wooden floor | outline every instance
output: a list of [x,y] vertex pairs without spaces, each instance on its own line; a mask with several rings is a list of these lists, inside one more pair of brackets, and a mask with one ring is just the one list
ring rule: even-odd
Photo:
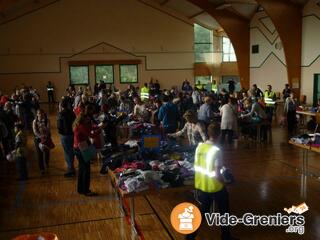
[[[49,175],[41,177],[37,165],[37,160],[32,145],[32,137],[29,138],[29,171],[30,179],[27,183],[16,182],[15,166],[0,161],[0,240],[6,240],[23,233],[33,233],[41,231],[46,231],[56,233],[60,240],[73,240],[138,239],[132,235],[127,219],[121,213],[118,201],[114,193],[108,178],[99,176],[99,164],[95,162],[92,166],[91,189],[99,193],[98,197],[90,198],[78,195],[76,191],[76,178],[66,180],[63,176],[66,166],[55,125],[56,119],[55,110],[51,110],[50,117],[53,129],[53,136],[56,147],[52,152]],[[239,216],[247,212],[263,215],[268,214],[284,213],[283,208],[305,201],[300,197],[300,175],[302,155],[301,151],[287,144],[285,130],[274,127],[272,144],[248,146],[241,142],[232,148],[224,151],[224,161],[232,170],[236,178],[236,183],[228,187],[232,214]],[[308,177],[307,186],[307,198],[306,202],[310,209],[306,214],[305,234],[301,236],[297,234],[287,234],[284,227],[251,227],[237,226],[232,229],[233,234],[241,239],[275,240],[294,239],[320,240],[320,182],[317,178],[320,174],[320,155],[311,153],[309,157],[309,170],[315,175]],[[170,224],[170,213],[173,207],[180,202],[193,200],[192,193],[187,192],[182,194],[173,193],[153,195],[137,198],[137,221],[142,233],[141,239],[151,240],[184,239],[182,235],[175,232]],[[199,239],[219,239],[220,232],[218,228],[210,228],[203,225],[199,235]]]

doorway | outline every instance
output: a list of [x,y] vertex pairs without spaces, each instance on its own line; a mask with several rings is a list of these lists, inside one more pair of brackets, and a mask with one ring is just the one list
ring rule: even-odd
[[313,106],[316,106],[317,104],[318,99],[320,99],[320,74],[314,74],[314,83],[313,87],[314,85],[313,100]]

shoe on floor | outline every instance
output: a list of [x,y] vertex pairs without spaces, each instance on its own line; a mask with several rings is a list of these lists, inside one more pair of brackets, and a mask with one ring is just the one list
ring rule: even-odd
[[97,196],[98,194],[94,192],[93,192],[89,191],[91,192],[84,193],[84,195],[90,197]]
[[64,174],[65,179],[66,178],[75,177],[75,172],[68,172]]
[[227,240],[240,240],[240,239],[232,236]]

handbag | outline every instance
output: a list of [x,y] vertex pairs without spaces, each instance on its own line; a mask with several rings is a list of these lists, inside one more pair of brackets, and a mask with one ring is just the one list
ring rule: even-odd
[[12,152],[6,155],[6,158],[8,162],[15,162],[17,158],[16,151],[17,150],[13,150]]
[[97,151],[94,145],[92,144],[88,144],[87,140],[82,142],[81,141],[78,145],[80,151],[84,161],[86,162],[90,162],[95,156],[96,158],[97,152]]

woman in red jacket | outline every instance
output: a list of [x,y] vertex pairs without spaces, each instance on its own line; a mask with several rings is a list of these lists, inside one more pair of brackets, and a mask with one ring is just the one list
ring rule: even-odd
[[79,148],[79,144],[86,142],[90,145],[90,139],[88,138],[94,137],[95,134],[93,130],[90,115],[85,110],[85,113],[81,112],[77,117],[73,124],[74,134],[74,144],[75,154],[77,158],[79,163],[78,182],[77,190],[79,194],[83,194],[86,196],[95,196],[98,194],[90,191],[90,161],[85,161],[83,157]]

